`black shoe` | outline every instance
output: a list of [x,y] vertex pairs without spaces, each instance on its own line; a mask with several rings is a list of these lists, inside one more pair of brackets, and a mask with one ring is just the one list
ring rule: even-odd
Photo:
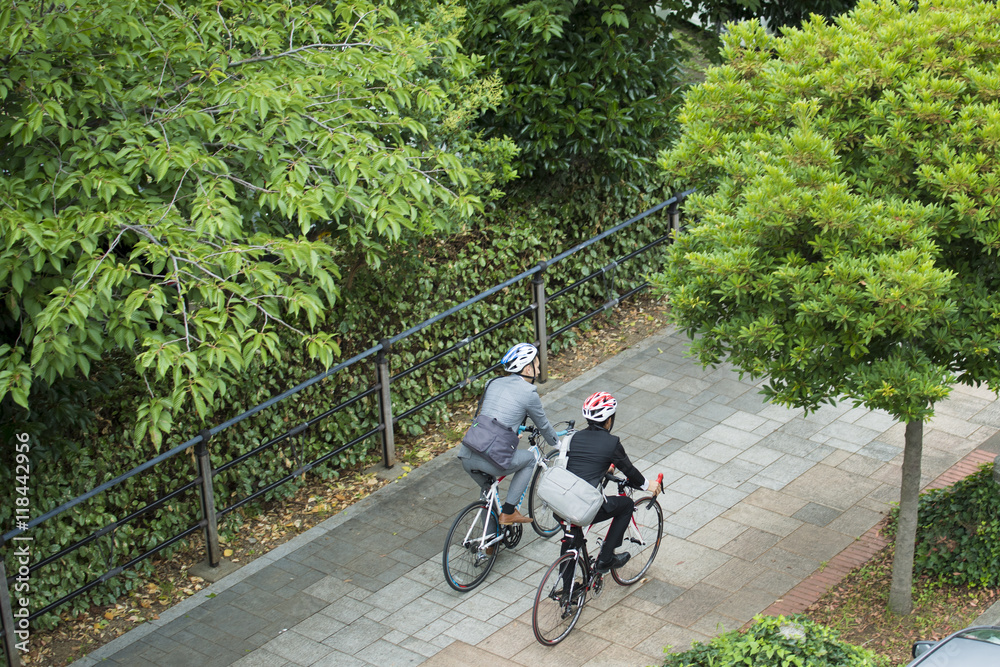
[[605,562],[599,559],[596,564],[596,571],[601,574],[605,574],[614,569],[618,569],[624,566],[629,561],[630,557],[630,553],[620,553],[618,554],[614,554],[610,560]]

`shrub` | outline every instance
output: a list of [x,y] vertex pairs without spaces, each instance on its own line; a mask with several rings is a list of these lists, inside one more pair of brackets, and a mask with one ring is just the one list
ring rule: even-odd
[[984,465],[975,473],[949,487],[931,490],[921,495],[915,555],[915,572],[933,575],[943,582],[986,587],[1000,587],[1000,488],[992,479],[993,463]]
[[768,617],[758,616],[751,627],[745,631],[734,630],[718,636],[707,643],[696,642],[688,651],[668,655],[663,667],[708,667],[742,665],[758,667],[873,667],[878,664],[875,654],[867,650],[841,641],[835,631],[802,617]]

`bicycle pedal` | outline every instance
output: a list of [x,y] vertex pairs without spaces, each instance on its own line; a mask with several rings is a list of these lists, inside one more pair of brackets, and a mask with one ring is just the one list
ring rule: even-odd
[[595,577],[593,580],[591,587],[592,592],[595,599],[599,597],[603,590],[604,584],[604,575],[601,573],[596,573]]

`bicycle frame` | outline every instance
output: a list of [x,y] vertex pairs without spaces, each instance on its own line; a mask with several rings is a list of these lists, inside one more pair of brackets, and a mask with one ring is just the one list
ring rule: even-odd
[[[590,558],[587,546],[587,539],[595,525],[602,522],[592,522],[582,529],[582,548],[584,560],[590,564]],[[650,544],[638,523],[634,513],[630,517],[630,527],[638,537],[640,546],[645,547]],[[605,478],[605,482],[616,481],[619,486],[618,496],[634,497],[634,491],[632,487],[624,486],[624,481],[616,477]],[[562,521],[564,535],[564,539],[575,537],[572,532],[573,525]],[[597,577],[592,565],[588,570],[586,586],[589,589]],[[596,545],[600,548],[607,536],[607,531],[611,531],[609,525],[603,537],[596,537]],[[581,549],[571,546],[565,553],[572,553],[578,557]],[[629,533],[625,532],[627,538]]]

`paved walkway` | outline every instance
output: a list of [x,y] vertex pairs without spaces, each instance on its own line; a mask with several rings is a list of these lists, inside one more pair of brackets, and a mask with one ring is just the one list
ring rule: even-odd
[[[74,665],[296,667],[421,665],[439,667],[473,664],[487,658],[492,666],[659,665],[665,646],[680,650],[725,630],[740,627],[818,571],[876,525],[898,493],[904,428],[887,415],[843,404],[810,414],[765,404],[753,383],[741,381],[731,369],[704,370],[686,356],[686,338],[667,329],[569,382],[551,381],[541,389],[550,419],[578,418],[581,400],[595,390],[610,390],[621,402],[616,429],[640,470],[664,473],[666,535],[646,581],[626,589],[609,582],[600,598],[589,602],[573,635],[557,647],[546,649],[533,640],[529,611],[542,570],[556,558],[558,547],[527,530],[518,548],[502,552],[486,583],[469,594],[455,593],[443,581],[440,556],[446,533],[458,510],[478,495],[452,454],[447,452],[352,507],[281,546],[144,625],[92,653]],[[925,428],[924,481],[932,481],[978,447],[998,452],[1000,405],[989,391],[957,387]]]

